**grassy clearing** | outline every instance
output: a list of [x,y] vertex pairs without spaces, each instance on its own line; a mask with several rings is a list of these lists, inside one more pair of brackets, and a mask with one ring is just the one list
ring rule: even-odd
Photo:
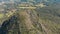
[[3,18],[4,16],[4,14],[0,14],[0,18]]

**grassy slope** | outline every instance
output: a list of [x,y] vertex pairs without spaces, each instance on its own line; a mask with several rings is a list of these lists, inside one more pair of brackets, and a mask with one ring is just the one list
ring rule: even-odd
[[45,28],[46,30],[47,28],[47,34],[49,31],[49,34],[60,34],[60,26],[59,28],[60,24],[60,17],[57,15],[59,15],[59,11],[56,11],[59,9],[50,8],[52,9],[48,8],[50,9],[46,8],[40,8],[42,9],[37,9],[37,10],[40,15],[39,16],[41,25],[42,23]]
[[[37,9],[37,10],[21,10],[17,12],[17,14],[14,14],[17,19],[16,19],[13,16],[14,20],[11,19],[12,20],[12,22],[9,21],[10,18],[7,19],[8,21],[6,23],[8,23],[8,22],[10,23],[9,25],[6,26],[6,28],[8,27],[9,30],[8,30],[9,32],[7,32],[8,34],[18,34],[20,32],[21,34],[60,34],[60,21],[59,20],[60,20],[60,17],[59,16],[57,16],[57,13],[54,11],[52,12],[52,9],[46,9],[46,8],[45,9]],[[10,25],[10,24],[15,23],[13,25]],[[19,23],[19,24],[16,24],[16,23]],[[15,29],[15,28],[18,28],[18,29]],[[49,10],[51,10],[50,12]],[[12,14],[12,15],[14,15]],[[2,28],[4,30],[4,29]],[[10,32],[10,31],[12,31]],[[10,27],[11,26],[11,27]],[[5,27],[4,28],[5,28]],[[7,30],[7,29],[6,30]],[[18,33],[17,32],[18,32]]]

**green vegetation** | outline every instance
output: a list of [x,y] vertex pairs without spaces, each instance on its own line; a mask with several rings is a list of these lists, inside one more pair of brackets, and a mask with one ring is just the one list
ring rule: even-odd
[[[48,5],[46,5],[44,6],[45,2],[42,2],[42,4],[41,3],[34,3],[34,2],[31,2],[31,3],[24,3],[22,2],[21,5],[20,2],[12,3],[12,4],[10,3],[3,4],[5,6],[6,5],[6,7],[0,6],[2,9],[4,9],[4,11],[1,10],[1,12],[0,12],[0,25],[2,26],[0,27],[0,34],[60,34],[60,8],[58,6],[60,6],[60,4],[59,5],[57,4],[57,5],[48,3]],[[41,4],[40,6],[42,7],[39,7],[39,6],[35,6],[37,4],[38,5]],[[35,8],[33,8],[34,6]],[[55,7],[55,6],[57,6]],[[42,4],[43,4],[43,5]],[[27,7],[26,6],[27,6]],[[20,8],[19,7],[20,7]]]

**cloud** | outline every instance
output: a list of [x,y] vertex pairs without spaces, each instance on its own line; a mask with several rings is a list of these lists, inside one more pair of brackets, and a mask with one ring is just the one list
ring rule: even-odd
[[6,2],[1,2],[0,5],[2,5]]

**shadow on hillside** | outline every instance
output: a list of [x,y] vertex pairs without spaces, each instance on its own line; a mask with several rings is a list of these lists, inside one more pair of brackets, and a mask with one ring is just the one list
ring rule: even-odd
[[[17,22],[17,17],[15,15],[13,16],[9,19],[3,22],[3,23],[0,28],[0,34],[8,34],[9,31],[7,31],[12,29],[13,32],[15,31],[13,29],[16,28],[18,26],[19,29],[19,24]],[[18,32],[18,34],[20,34],[20,30],[19,32],[18,28],[16,32]],[[12,25],[15,24],[15,26]],[[14,27],[14,28],[13,28],[13,27]]]

